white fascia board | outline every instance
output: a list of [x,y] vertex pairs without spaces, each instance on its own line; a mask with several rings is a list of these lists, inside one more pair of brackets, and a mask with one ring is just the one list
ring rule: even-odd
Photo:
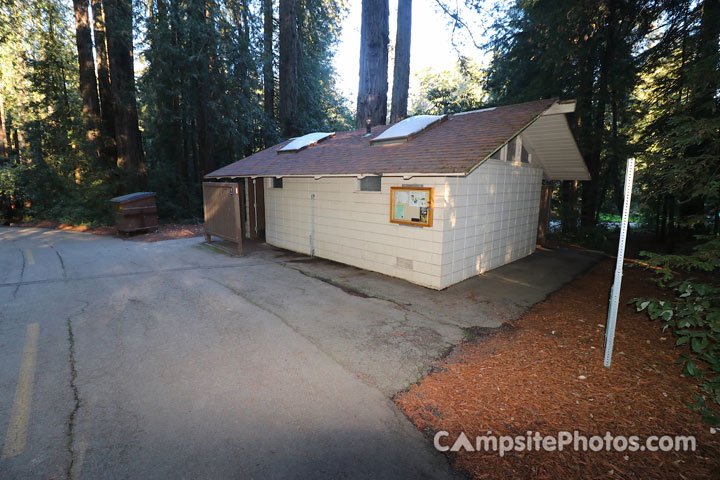
[[567,101],[560,101],[556,102],[543,112],[542,115],[547,115],[566,114],[574,112],[576,107],[576,100],[569,100]]
[[312,178],[316,179],[346,177],[361,178],[365,176],[400,177],[406,178],[419,177],[463,177],[469,174],[465,172],[454,172],[450,173],[373,173],[351,174],[269,174],[235,175],[220,177],[211,177],[214,178],[274,178]]

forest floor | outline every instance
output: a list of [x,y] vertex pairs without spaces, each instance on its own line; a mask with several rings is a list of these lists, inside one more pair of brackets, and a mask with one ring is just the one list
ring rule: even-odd
[[608,296],[615,262],[608,258],[573,282],[532,308],[518,320],[492,333],[486,332],[462,344],[432,373],[395,398],[396,404],[431,441],[436,431],[450,432],[440,443],[450,447],[463,431],[474,447],[476,436],[495,435],[526,436],[528,431],[554,436],[560,431],[577,431],[588,438],[595,435],[638,435],[642,442],[650,435],[693,435],[697,440],[696,452],[602,451],[539,451],[509,452],[502,457],[496,452],[488,451],[448,453],[455,468],[476,479],[532,477],[537,478],[713,478],[720,470],[720,432],[701,422],[699,415],[690,411],[685,404],[699,389],[692,381],[681,376],[681,366],[675,363],[680,350],[670,332],[662,333],[661,322],[650,322],[644,312],[638,313],[626,303],[633,297],[661,297],[664,293],[651,279],[651,273],[639,267],[625,268],[612,365],[609,369],[603,366],[603,346]]
[[[152,242],[193,237],[198,237],[204,235],[204,228],[202,224],[186,224],[169,223],[165,224],[160,224],[157,231],[139,232],[129,234],[127,237],[121,236],[134,241]],[[14,224],[11,226],[20,227],[49,228],[70,231],[84,232],[99,235],[118,235],[117,227],[104,225],[98,226],[73,225],[50,221],[41,221],[26,223]]]

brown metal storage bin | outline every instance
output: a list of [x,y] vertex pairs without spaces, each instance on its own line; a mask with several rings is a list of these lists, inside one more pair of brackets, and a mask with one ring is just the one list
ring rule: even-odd
[[117,197],[111,199],[113,206],[113,213],[117,229],[121,233],[126,233],[143,230],[154,230],[158,228],[158,222],[155,192],[138,192]]

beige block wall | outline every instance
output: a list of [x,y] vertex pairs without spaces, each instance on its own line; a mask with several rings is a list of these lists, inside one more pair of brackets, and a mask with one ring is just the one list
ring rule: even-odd
[[467,177],[447,178],[447,192],[444,211],[443,233],[443,262],[440,288],[448,286],[529,255],[535,251],[541,186],[543,171],[530,165],[489,160]]
[[[407,181],[399,177],[382,177],[382,192],[361,192],[355,177],[301,178],[284,177],[282,190],[271,188],[271,179],[266,179],[265,203],[266,207],[266,241],[275,246],[306,254],[311,254],[313,194],[315,217],[314,252],[316,256],[397,277],[431,288],[439,289],[534,252],[542,171],[525,166],[513,166],[487,162],[467,177],[415,177]],[[434,221],[432,227],[418,227],[389,223],[391,186],[421,186],[434,188]]]
[[[314,247],[316,256],[401,278],[432,288],[440,288],[442,240],[442,222],[435,221],[432,227],[417,227],[389,223],[390,186],[413,185],[443,189],[446,184],[446,177],[415,178],[407,182],[397,177],[382,177],[382,192],[362,192],[358,190],[358,181],[355,177],[301,178],[283,178],[283,189],[271,189],[271,181],[267,179],[265,196],[266,214],[266,241],[273,245],[310,255],[312,224],[312,202],[311,195],[315,193],[315,236]],[[442,215],[436,207],[434,215]]]

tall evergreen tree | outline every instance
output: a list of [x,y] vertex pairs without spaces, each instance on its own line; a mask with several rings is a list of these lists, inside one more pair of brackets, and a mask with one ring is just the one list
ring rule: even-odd
[[[0,108],[6,135],[0,134],[0,157],[9,159],[0,168],[0,210],[16,212],[29,201],[33,215],[51,219],[106,220],[107,199],[121,190],[127,191],[144,186],[157,191],[161,216],[180,218],[200,215],[202,176],[210,170],[237,160],[277,142],[281,135],[274,117],[277,109],[274,65],[278,65],[272,0],[143,0],[143,8],[133,12],[130,0],[91,0],[93,38],[88,43],[87,3],[77,0],[79,29],[68,28],[71,11],[63,0],[32,2],[10,0],[0,3]],[[328,0],[298,0],[295,13],[298,92],[293,127],[297,131],[346,129],[350,113],[336,89],[332,60],[347,3]],[[96,86],[103,136],[103,154],[118,160],[99,163],[86,147],[79,65],[83,67],[83,86],[91,83],[90,73],[96,70]],[[135,89],[133,39],[142,57],[143,72]],[[143,23],[141,28],[133,24],[133,13]],[[78,32],[81,50],[76,56]],[[87,62],[94,52],[95,66]],[[97,115],[97,103],[88,102]],[[147,185],[143,180],[144,166],[147,170]]]
[[145,174],[144,155],[138,119],[134,71],[133,50],[133,33],[132,0],[105,0],[103,4],[107,29],[107,41],[114,112],[114,120],[117,148],[117,165],[128,174],[127,188],[131,190],[139,189],[144,182]]
[[215,68],[215,46],[217,42],[213,19],[210,15],[211,10],[209,1],[205,0],[190,1],[189,16],[194,22],[197,32],[192,38],[193,42],[192,46],[195,54],[192,60],[195,66],[192,71],[196,72],[196,82],[197,94],[195,98],[195,121],[198,136],[197,149],[198,162],[197,169],[200,177],[215,169],[214,155],[215,143],[215,128],[212,120],[216,113],[214,109],[215,78],[211,73],[211,68]]
[[455,69],[436,72],[429,70],[418,74],[419,85],[414,93],[411,108],[411,115],[424,114],[431,114],[435,115],[456,113],[478,109],[487,103],[487,94],[483,86],[484,73],[480,67],[465,57],[459,59]]
[[358,128],[364,128],[368,120],[371,125],[386,125],[387,108],[389,23],[389,7],[388,0],[362,0],[362,12],[359,80],[356,124]]
[[355,122],[345,99],[338,91],[336,83],[336,75],[333,64],[333,59],[340,35],[342,19],[348,9],[345,2],[334,0],[298,0],[298,121],[302,128],[300,133],[315,131],[329,131],[347,130]]
[[274,61],[274,34],[275,30],[274,25],[273,4],[273,0],[263,0],[263,91],[264,109],[266,116],[270,119],[274,119],[275,115],[275,84]]
[[83,102],[83,114],[86,132],[86,139],[95,147],[97,157],[102,156],[102,149],[99,143],[100,113],[100,104],[97,87],[93,54],[92,37],[89,15],[89,0],[73,0],[76,35],[76,40],[79,68],[79,81],[81,97]]
[[6,160],[7,162],[8,150],[7,146],[8,142],[6,124],[3,87],[4,87],[2,75],[2,72],[0,72],[0,163],[5,163]]
[[279,89],[279,119],[282,135],[286,137],[297,135],[300,131],[297,119],[298,110],[297,106],[298,96],[298,53],[297,10],[296,0],[280,0],[279,5]]
[[105,18],[102,0],[91,0],[92,8],[94,45],[97,79],[97,84],[101,108],[104,149],[109,165],[117,165],[117,158],[115,146],[115,134],[114,119],[115,115],[110,84],[109,61],[107,52],[107,48]]
[[[506,103],[554,97],[577,98],[577,107],[574,125],[580,146],[592,178],[582,184],[582,225],[595,226],[601,201],[611,186],[616,205],[621,203],[620,179],[622,174],[621,161],[631,149],[618,127],[621,113],[629,110],[632,92],[638,80],[639,63],[636,52],[658,14],[656,6],[637,1],[601,0],[579,3],[567,0],[527,2],[520,0],[511,7],[504,22],[496,24],[497,33],[492,40],[494,55],[488,71],[487,85],[494,101]],[[576,196],[571,192],[565,197],[571,200]],[[573,189],[575,185],[565,185],[565,189]],[[574,207],[565,210],[572,212]]]
[[396,37],[393,82],[390,122],[394,123],[406,117],[407,117],[410,67],[411,26],[412,20],[412,0],[398,0],[397,26]]
[[[638,139],[639,159],[644,166],[640,179],[645,184],[644,193],[647,212],[654,217],[658,236],[668,238],[668,246],[672,248],[672,234],[676,226],[702,225],[709,214],[715,218],[720,210],[720,172],[717,167],[717,159],[720,155],[720,121],[718,99],[713,93],[719,88],[718,45],[720,41],[717,23],[717,1],[694,2],[689,0],[682,0],[663,4],[663,13],[669,26],[652,37],[653,45],[645,54],[643,82],[638,88],[641,118],[633,132]],[[720,226],[715,222],[715,230],[720,232]]]

